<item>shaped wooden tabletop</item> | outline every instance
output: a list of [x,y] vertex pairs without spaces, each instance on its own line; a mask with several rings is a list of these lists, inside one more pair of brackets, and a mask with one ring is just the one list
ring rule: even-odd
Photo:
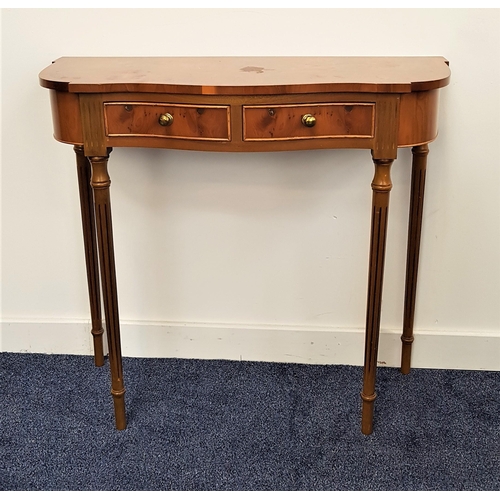
[[41,86],[63,92],[80,93],[142,92],[217,95],[251,95],[332,92],[357,92],[402,93],[430,90],[446,86],[451,75],[446,58],[437,57],[61,57],[39,74]]

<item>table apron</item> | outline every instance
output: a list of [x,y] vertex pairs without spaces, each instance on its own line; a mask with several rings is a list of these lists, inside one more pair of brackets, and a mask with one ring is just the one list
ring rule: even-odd
[[[134,93],[99,94],[105,124],[106,146],[111,147],[139,147],[226,152],[278,151],[324,149],[375,149],[377,135],[383,132],[376,125],[383,101],[398,99],[396,141],[398,147],[407,147],[430,143],[437,135],[438,89],[428,91],[394,94],[355,93],[295,94],[284,96],[217,96]],[[50,90],[55,139],[74,145],[84,144],[79,94]],[[158,126],[157,115],[171,110],[175,126]],[[302,124],[300,120],[306,113],[315,116],[316,124],[310,128]],[[148,114],[150,123],[144,123]]]

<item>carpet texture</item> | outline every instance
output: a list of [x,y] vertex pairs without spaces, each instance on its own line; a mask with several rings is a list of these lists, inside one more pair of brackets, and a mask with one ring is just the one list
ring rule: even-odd
[[128,426],[124,431],[115,431],[108,362],[103,368],[94,367],[92,357],[82,356],[0,353],[0,490],[149,490],[273,490],[388,490],[491,490],[500,490],[500,372],[427,370],[414,368],[406,377],[393,368],[379,368],[373,435],[365,436],[360,433],[360,398],[362,367],[200,360],[123,358]]

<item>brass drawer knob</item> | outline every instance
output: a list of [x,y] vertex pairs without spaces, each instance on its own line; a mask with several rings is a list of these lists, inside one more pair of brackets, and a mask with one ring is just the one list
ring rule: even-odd
[[312,115],[310,114],[306,114],[302,116],[301,120],[303,124],[304,125],[308,127],[313,127],[316,123],[316,118]]
[[166,114],[161,114],[158,121],[161,126],[168,126],[172,124],[174,119],[172,115],[169,113],[164,113]]

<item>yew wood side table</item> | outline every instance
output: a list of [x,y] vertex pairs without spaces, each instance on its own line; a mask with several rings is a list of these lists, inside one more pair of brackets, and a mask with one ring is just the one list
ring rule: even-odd
[[371,150],[375,169],[373,181],[366,329],[362,398],[362,433],[372,433],[388,208],[391,185],[390,169],[400,147],[412,147],[412,173],[402,345],[401,372],[409,373],[413,329],[417,275],[428,145],[437,135],[438,90],[449,83],[450,73],[447,61],[441,57],[131,57],[116,58],[62,57],[39,74],[40,85],[50,90],[55,140],[73,145],[76,156],[96,366],[104,365],[100,295],[102,290],[116,424],[117,429],[125,429],[126,423],[120,333],[110,200],[110,179],[107,166],[112,147],[137,147],[229,152],[252,152],[346,148]]

